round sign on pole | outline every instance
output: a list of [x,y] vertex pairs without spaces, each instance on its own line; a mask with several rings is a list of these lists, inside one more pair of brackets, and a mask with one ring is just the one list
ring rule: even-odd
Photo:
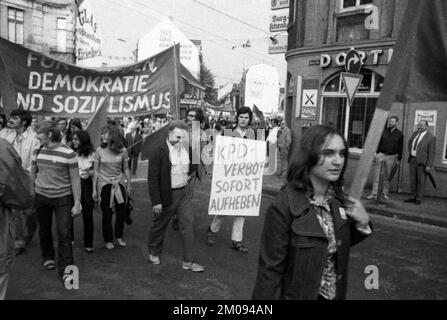
[[361,70],[362,64],[362,60],[360,55],[356,50],[352,49],[353,50],[350,50],[346,56],[345,63],[345,68],[347,73],[359,74]]

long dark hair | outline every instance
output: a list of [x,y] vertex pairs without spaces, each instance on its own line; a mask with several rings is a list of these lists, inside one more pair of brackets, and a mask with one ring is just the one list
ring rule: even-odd
[[319,164],[321,157],[321,149],[326,142],[328,137],[339,136],[342,138],[345,146],[345,159],[343,168],[338,181],[331,183],[337,196],[340,200],[344,201],[343,185],[344,183],[344,175],[347,166],[348,152],[347,143],[343,136],[335,128],[327,126],[321,125],[307,129],[302,138],[299,147],[295,149],[295,153],[289,166],[287,178],[288,183],[294,185],[297,189],[301,189],[307,192],[313,192],[313,187],[309,175],[310,170],[314,167]]
[[88,132],[86,131],[81,130],[73,133],[73,137],[75,136],[78,138],[79,142],[79,146],[76,150],[78,156],[82,156],[86,157],[90,156],[93,152],[93,146]]
[[101,133],[102,134],[106,133],[107,131],[109,134],[109,142],[105,145],[102,141],[101,144],[101,148],[106,148],[108,147],[113,153],[118,154],[122,152],[124,147],[123,141],[120,133],[118,128],[115,126],[110,124],[102,128]]

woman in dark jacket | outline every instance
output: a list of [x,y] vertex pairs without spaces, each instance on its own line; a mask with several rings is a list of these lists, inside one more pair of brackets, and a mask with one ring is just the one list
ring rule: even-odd
[[277,198],[267,212],[261,244],[258,273],[252,299],[261,300],[286,299],[299,300],[340,300],[346,298],[348,264],[350,248],[372,234],[369,217],[361,202],[344,194],[343,189],[343,176],[346,168],[348,150],[346,141],[333,127],[317,126],[307,130],[302,139],[301,144],[289,168],[288,183],[281,191]]

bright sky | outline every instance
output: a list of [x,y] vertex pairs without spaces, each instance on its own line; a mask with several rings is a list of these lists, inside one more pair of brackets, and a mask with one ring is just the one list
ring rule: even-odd
[[[217,85],[223,85],[229,82],[239,82],[242,76],[242,70],[253,65],[264,63],[277,67],[280,79],[281,86],[284,86],[287,68],[284,54],[268,55],[268,35],[270,11],[270,0],[95,0],[91,3],[94,7],[97,21],[102,30],[103,40],[103,54],[110,56],[131,56],[138,40],[146,34],[162,20],[168,16],[173,17],[175,25],[190,39],[202,40],[203,54],[205,63],[215,76]],[[260,29],[258,30],[198,4],[197,1],[201,2]],[[242,45],[250,40],[251,48],[243,48]],[[233,46],[237,47],[234,51]]]

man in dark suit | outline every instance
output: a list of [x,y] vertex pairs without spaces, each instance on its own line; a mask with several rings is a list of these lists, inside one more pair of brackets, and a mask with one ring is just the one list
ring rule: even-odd
[[129,169],[132,173],[132,175],[135,175],[137,170],[138,160],[140,154],[142,137],[139,132],[139,125],[136,123],[131,125],[131,132],[127,133],[125,140],[125,145],[127,149],[129,158],[128,163]]
[[198,165],[193,163],[190,152],[185,148],[184,143],[188,136],[189,127],[185,122],[177,121],[170,124],[168,139],[161,143],[150,156],[148,174],[148,188],[152,204],[153,222],[150,231],[148,243],[149,255],[148,259],[150,263],[156,265],[160,264],[159,256],[162,252],[164,237],[170,221],[174,215],[178,215],[180,232],[183,239],[183,269],[195,272],[202,272],[205,268],[193,260],[194,226],[194,212],[192,208],[192,202],[194,183],[198,173]]
[[408,144],[408,148],[410,156],[409,159],[411,193],[411,197],[404,202],[413,203],[417,205],[421,204],[428,171],[432,170],[435,153],[436,139],[428,130],[429,126],[427,121],[420,121],[417,126],[417,131],[412,136]]

